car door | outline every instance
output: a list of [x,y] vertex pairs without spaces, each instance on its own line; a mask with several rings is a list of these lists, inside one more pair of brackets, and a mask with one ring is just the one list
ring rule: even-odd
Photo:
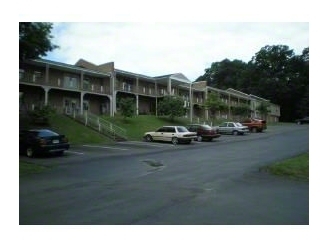
[[227,124],[227,133],[232,134],[235,129],[235,127],[234,123],[230,122]]
[[154,132],[154,135],[152,136],[154,141],[163,141],[163,135],[165,132],[165,127],[162,127],[160,128]]
[[226,134],[228,129],[227,128],[227,123],[221,123],[223,124],[219,125],[219,132],[223,134]]
[[163,141],[171,141],[173,136],[174,136],[176,132],[175,127],[168,127],[167,126],[166,131],[163,135]]

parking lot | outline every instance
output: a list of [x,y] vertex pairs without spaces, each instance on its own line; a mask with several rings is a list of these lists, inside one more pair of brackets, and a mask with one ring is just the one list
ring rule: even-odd
[[209,142],[205,141],[200,142],[192,141],[191,144],[180,144],[174,145],[169,142],[156,142],[134,141],[126,141],[107,144],[88,144],[76,145],[72,144],[69,150],[65,152],[63,156],[47,156],[32,158],[20,155],[20,160],[45,165],[58,165],[76,162],[80,162],[91,158],[99,158],[111,156],[128,155],[167,151],[175,149],[205,148],[210,145],[215,145],[219,146],[228,142],[247,141],[255,140],[261,138],[265,138],[275,134],[282,134],[290,131],[294,131],[308,126],[287,125],[285,126],[275,126],[269,127],[264,133],[251,133],[237,136],[229,135],[224,135]]
[[232,224],[236,225],[255,224],[309,224],[309,183],[274,176],[264,172],[259,172],[259,167],[309,151],[309,135],[308,126],[289,125],[272,127],[263,133],[253,133],[243,136],[234,136],[224,135],[210,142],[193,142],[189,144],[178,144],[135,141],[120,142],[110,145],[94,145],[89,144],[74,146],[62,156],[30,158],[28,161],[54,167],[43,173],[19,178],[20,224],[171,224]]

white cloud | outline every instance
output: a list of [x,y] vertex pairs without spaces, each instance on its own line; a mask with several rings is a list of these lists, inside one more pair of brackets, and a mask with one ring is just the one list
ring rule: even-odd
[[204,74],[204,70],[210,66],[212,62],[221,61],[226,58],[232,60],[237,59],[247,62],[265,45],[288,45],[296,54],[300,54],[304,48],[309,47],[309,23],[292,22],[258,23],[228,23],[220,22],[202,23],[198,22],[192,23],[179,22],[175,23],[169,22],[151,22],[131,23],[109,22],[105,23],[87,22],[82,23],[73,22],[69,23],[55,23],[53,30],[54,43],[61,47],[48,55],[47,58],[66,63],[74,64],[78,59],[82,58],[99,65],[114,60],[116,68],[152,76],[157,76],[172,73],[181,72],[191,80],[195,80],[199,76]]

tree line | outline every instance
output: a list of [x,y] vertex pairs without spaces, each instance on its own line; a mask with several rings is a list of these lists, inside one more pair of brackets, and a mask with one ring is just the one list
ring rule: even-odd
[[209,86],[216,88],[223,89],[233,88],[248,94],[252,94],[270,100],[271,103],[280,105],[281,113],[280,121],[292,121],[296,118],[304,117],[309,115],[309,48],[304,48],[301,55],[295,55],[294,51],[285,45],[267,45],[254,55],[250,61],[246,63],[240,60],[233,60],[225,59],[220,62],[213,62],[210,68],[205,68],[205,73],[197,78],[196,81],[207,81]]

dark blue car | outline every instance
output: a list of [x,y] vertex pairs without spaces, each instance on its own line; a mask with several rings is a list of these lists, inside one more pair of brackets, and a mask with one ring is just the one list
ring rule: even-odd
[[34,129],[30,130],[24,130],[20,131],[19,138],[19,149],[20,153],[24,154],[29,157],[32,157],[39,154],[48,154],[52,153],[62,155],[64,151],[69,149],[70,145],[65,135],[59,134],[55,132],[48,129]]

